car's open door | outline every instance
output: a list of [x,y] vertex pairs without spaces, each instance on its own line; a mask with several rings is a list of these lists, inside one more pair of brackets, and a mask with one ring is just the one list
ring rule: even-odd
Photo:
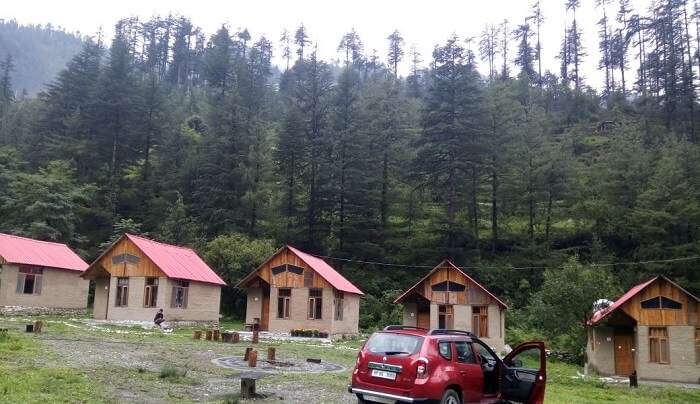
[[527,342],[518,346],[503,359],[503,365],[500,371],[500,397],[505,400],[521,403],[530,404],[539,404],[543,403],[545,390],[546,378],[546,362],[545,347],[543,342]]

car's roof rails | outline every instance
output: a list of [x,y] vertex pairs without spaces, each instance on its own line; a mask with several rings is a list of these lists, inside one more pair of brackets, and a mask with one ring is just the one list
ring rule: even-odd
[[471,337],[477,337],[471,332],[462,330],[450,329],[431,329],[428,333],[428,335],[463,335]]
[[383,330],[385,331],[406,330],[410,330],[429,331],[425,328],[419,327],[414,326],[400,325],[390,325],[385,327]]

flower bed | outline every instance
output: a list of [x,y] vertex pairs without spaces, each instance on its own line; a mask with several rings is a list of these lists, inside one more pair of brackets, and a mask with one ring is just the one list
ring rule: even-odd
[[289,334],[293,337],[301,337],[324,338],[328,338],[330,333],[326,332],[322,332],[318,330],[306,329],[292,329]]

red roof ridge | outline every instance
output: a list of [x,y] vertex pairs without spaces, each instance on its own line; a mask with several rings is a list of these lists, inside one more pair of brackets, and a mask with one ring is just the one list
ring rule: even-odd
[[[307,253],[294,247],[289,244],[284,245],[306,263],[317,273],[334,287],[340,291],[360,295],[364,295],[364,293],[351,282],[330,265],[322,258],[313,254]],[[329,278],[328,274],[324,275],[325,268],[317,268],[315,264],[308,261],[307,257],[320,261],[321,264],[326,266],[331,271],[333,275],[337,275],[340,279],[327,279]]]
[[30,238],[28,237],[20,236],[7,233],[4,233],[0,232],[0,235],[3,236],[11,237],[25,240],[38,243],[43,243],[55,245],[68,246],[68,245],[69,244],[60,242],[54,241],[48,241]]
[[173,279],[179,279],[225,286],[225,281],[200,257],[196,251],[191,248],[174,245],[150,239],[129,233],[124,233],[105,250],[90,266],[91,268],[97,263],[122,240],[126,238],[131,242],[157,267],[161,270],[166,277]]
[[0,256],[9,264],[14,264],[27,265],[58,269],[63,269],[84,272],[89,266],[82,258],[65,243],[41,240],[4,233],[0,233],[0,252]]
[[132,237],[141,239],[147,241],[160,244],[169,247],[182,249],[194,252],[197,253],[194,249],[189,247],[166,243],[164,242],[138,235],[130,233],[123,233],[128,237]]

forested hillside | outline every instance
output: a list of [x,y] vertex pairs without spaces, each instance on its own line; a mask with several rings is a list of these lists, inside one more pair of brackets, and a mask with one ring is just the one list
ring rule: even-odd
[[[535,3],[532,16],[516,25],[489,25],[473,43],[453,35],[426,56],[409,50],[400,33],[387,28],[387,54],[369,56],[355,31],[339,36],[339,66],[319,59],[303,25],[274,39],[223,27],[213,34],[202,32],[187,17],[119,20],[111,44],[88,41],[55,80],[35,99],[14,100],[6,79],[19,72],[3,67],[0,112],[0,231],[68,242],[89,258],[124,229],[166,241],[194,246],[232,285],[285,241],[316,254],[334,257],[331,262],[368,294],[362,305],[363,328],[396,320],[388,305],[399,290],[415,282],[443,257],[450,257],[511,304],[510,334],[539,333],[563,346],[578,346],[582,321],[596,298],[611,297],[654,272],[667,275],[697,294],[700,290],[700,156],[696,78],[700,61],[696,28],[700,17],[679,0],[658,0],[652,10],[634,10],[626,0],[613,5],[619,12],[601,15],[600,32],[582,32],[576,21],[577,0],[566,5],[569,24],[563,35],[559,66],[542,66],[539,36],[544,17]],[[582,65],[599,65],[607,80],[600,91],[587,86]],[[581,46],[581,35],[600,35],[601,60],[593,60]],[[239,316],[243,311],[241,293],[230,289],[224,295],[224,311]],[[278,68],[270,64],[273,52],[281,52],[285,62]],[[407,78],[397,74],[401,62],[411,65]]]
[[19,25],[16,20],[0,20],[0,61],[8,64],[8,56],[10,62],[14,67],[12,78],[13,89],[19,96],[24,92],[33,96],[54,79],[58,72],[63,69],[68,61],[79,52],[83,44],[83,40],[78,34],[70,33],[49,24],[43,26],[29,25]]

